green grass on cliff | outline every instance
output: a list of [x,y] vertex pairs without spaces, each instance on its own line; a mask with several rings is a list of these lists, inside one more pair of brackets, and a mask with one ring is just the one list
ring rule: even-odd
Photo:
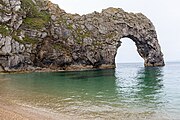
[[10,34],[10,32],[9,28],[5,25],[0,25],[0,34],[3,34],[1,35],[6,36]]
[[83,39],[87,37],[90,37],[91,35],[91,33],[87,31],[83,31],[83,29],[81,28],[77,28],[79,29],[75,29],[77,30],[75,31],[77,35],[76,42],[81,45],[83,45]]
[[24,21],[25,26],[29,28],[36,29],[40,29],[44,27],[45,27],[46,23],[47,25],[50,20],[50,16],[47,12],[43,11],[42,11],[40,12],[39,12],[38,16],[34,17],[29,17],[28,15]]
[[46,11],[40,11],[38,7],[42,7],[43,6],[38,6],[31,0],[21,0],[22,4],[22,8],[26,13],[26,17],[23,22],[23,25],[26,25],[24,26],[32,29],[41,29],[47,25],[50,20],[50,14]]
[[18,31],[14,31],[12,34],[12,38],[16,41],[22,44],[33,44],[33,45],[38,43],[38,39],[29,37],[28,35],[25,35],[21,40],[20,37],[19,38],[21,30],[16,30]]
[[38,40],[33,38],[31,38],[27,36],[24,36],[26,37],[22,40],[26,43],[33,44],[33,45],[38,43]]
[[31,0],[20,0],[22,5],[21,6],[24,12],[25,11],[27,15],[27,16],[31,17],[35,17],[38,12],[38,10],[36,4]]
[[16,35],[14,35],[12,36],[14,40],[22,44],[33,44],[33,45],[38,43],[38,40],[31,38],[27,36],[24,37],[23,40],[20,40],[18,36]]

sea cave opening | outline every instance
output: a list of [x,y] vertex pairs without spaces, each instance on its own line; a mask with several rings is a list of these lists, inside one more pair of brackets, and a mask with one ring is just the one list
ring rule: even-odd
[[134,41],[132,39],[128,38],[122,38],[120,41],[122,42],[120,46],[118,48],[115,58],[115,63],[117,67],[117,64],[122,63],[142,63],[142,66],[144,61],[143,59],[139,54],[137,51],[137,46],[136,46]]

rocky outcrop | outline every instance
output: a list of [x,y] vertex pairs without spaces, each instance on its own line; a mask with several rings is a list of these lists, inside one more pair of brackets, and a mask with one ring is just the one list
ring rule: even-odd
[[84,68],[99,68],[103,66],[110,67],[108,66],[114,67],[117,48],[121,46],[121,38],[127,37],[133,40],[136,44],[138,53],[144,60],[145,66],[164,66],[163,54],[162,54],[155,29],[152,23],[147,17],[140,13],[135,14],[133,13],[128,13],[119,8],[112,8],[104,9],[101,13],[95,12],[86,15],[70,14],[61,9],[56,5],[47,0],[0,0],[0,71],[17,71],[42,69],[61,70],[61,69],[65,70],[73,68],[77,69]]

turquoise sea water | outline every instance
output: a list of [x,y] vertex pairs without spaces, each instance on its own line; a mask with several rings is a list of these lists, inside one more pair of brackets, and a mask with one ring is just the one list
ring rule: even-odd
[[143,64],[137,63],[132,64],[118,64],[116,69],[101,70],[89,71],[63,72],[43,73],[32,73],[10,74],[0,74],[0,96],[1,98],[10,100],[16,103],[40,108],[53,111],[57,113],[61,113],[66,114],[70,116],[79,116],[85,119],[117,119],[121,118],[124,119],[128,118],[141,119],[170,119],[168,120],[176,119],[180,119],[180,63],[166,63],[166,67],[153,67],[155,68],[147,67],[143,67]]

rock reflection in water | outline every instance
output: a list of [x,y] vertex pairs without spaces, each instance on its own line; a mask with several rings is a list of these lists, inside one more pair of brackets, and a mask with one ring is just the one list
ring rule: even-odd
[[126,104],[131,107],[136,107],[147,108],[157,109],[161,107],[165,101],[163,101],[163,77],[163,69],[159,67],[153,67],[155,68],[149,67],[136,67],[130,68],[128,67],[127,69],[122,66],[123,67],[121,70],[121,67],[117,69],[116,70],[115,75],[117,79],[116,80],[116,84],[117,88],[116,89],[118,93],[119,98]]
[[148,107],[155,109],[160,108],[160,106],[162,106],[165,101],[163,101],[163,95],[164,97],[163,88],[163,68],[159,67],[146,67],[141,69],[140,69],[137,74],[137,88],[138,90],[136,94],[139,98],[139,100],[140,102]]

